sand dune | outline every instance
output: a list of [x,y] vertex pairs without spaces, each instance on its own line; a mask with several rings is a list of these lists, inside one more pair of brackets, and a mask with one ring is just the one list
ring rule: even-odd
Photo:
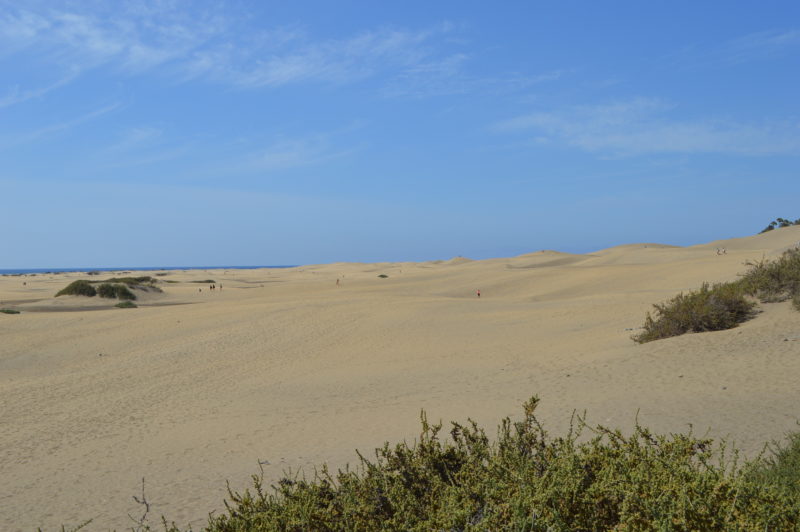
[[[91,530],[129,527],[143,476],[154,513],[183,524],[203,524],[208,511],[222,509],[226,479],[235,488],[245,488],[261,462],[269,479],[277,479],[284,471],[326,462],[336,467],[355,460],[354,448],[368,451],[387,440],[413,439],[418,433],[418,411],[425,407],[432,419],[474,419],[490,428],[504,415],[516,415],[523,400],[536,393],[542,397],[542,417],[554,433],[564,429],[573,409],[587,409],[590,421],[630,429],[638,410],[639,421],[659,431],[683,431],[692,423],[695,432],[731,437],[746,453],[756,453],[764,442],[797,428],[800,370],[800,315],[784,303],[765,305],[757,318],[729,331],[688,335],[637,346],[629,339],[652,304],[707,281],[730,280],[745,269],[744,262],[774,255],[800,242],[800,226],[687,248],[637,243],[581,255],[542,251],[511,258],[384,264],[341,263],[272,270],[173,271],[162,277],[164,293],[143,295],[138,309],[122,310],[91,300],[52,298],[56,291],[84,275],[76,273],[0,278],[0,308],[19,308],[22,315],[0,315],[0,465],[0,530],[56,529],[92,517]],[[195,280],[213,279],[224,288],[213,292]]]

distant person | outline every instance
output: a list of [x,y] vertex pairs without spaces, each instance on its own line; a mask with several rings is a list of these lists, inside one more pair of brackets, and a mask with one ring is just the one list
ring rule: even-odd
[[481,293],[480,289],[477,289],[476,291],[478,299],[479,298],[481,297]]
[[340,285],[340,280],[337,276],[336,282],[336,286],[339,287]]

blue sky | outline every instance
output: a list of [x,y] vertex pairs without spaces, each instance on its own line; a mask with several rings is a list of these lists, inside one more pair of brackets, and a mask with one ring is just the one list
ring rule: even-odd
[[800,107],[800,2],[265,2],[92,2],[0,1],[0,187],[3,209],[0,268],[300,264],[340,261],[430,260],[461,255],[476,258],[516,255],[544,248],[583,253],[618,244],[645,241],[684,245],[755,233],[777,216],[800,218]]

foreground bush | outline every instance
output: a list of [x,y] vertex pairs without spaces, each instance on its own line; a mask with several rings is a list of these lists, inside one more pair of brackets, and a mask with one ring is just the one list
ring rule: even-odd
[[[778,479],[763,473],[775,465],[761,460],[740,467],[725,455],[725,448],[688,434],[656,435],[639,425],[630,437],[602,427],[590,429],[579,420],[565,437],[551,438],[533,415],[539,400],[535,398],[526,403],[523,421],[502,420],[495,443],[473,421],[465,425],[453,423],[449,440],[440,437],[441,425],[430,425],[423,414],[421,439],[414,444],[403,443],[378,449],[374,461],[362,457],[358,470],[344,470],[332,475],[324,466],[312,480],[285,478],[270,490],[265,490],[261,476],[254,476],[254,489],[240,494],[231,492],[226,514],[210,518],[207,530],[215,532],[293,530],[363,530],[517,530],[534,531],[573,530],[793,530],[800,525],[800,499]],[[588,441],[581,432],[590,432]]]
[[794,433],[789,436],[787,445],[782,445],[773,443],[771,456],[754,464],[748,473],[750,479],[762,484],[770,485],[786,491],[791,496],[796,500],[800,500],[800,433]]
[[71,283],[66,287],[57,293],[56,297],[67,295],[72,295],[93,297],[97,294],[96,290],[89,281],[83,280],[78,280]]
[[654,305],[655,316],[647,313],[642,333],[633,337],[636,342],[642,343],[692,332],[700,332],[730,329],[754,316],[755,302],[746,298],[746,292],[741,283],[736,283],[721,283],[710,286],[705,282],[699,290],[679,294],[667,302]]

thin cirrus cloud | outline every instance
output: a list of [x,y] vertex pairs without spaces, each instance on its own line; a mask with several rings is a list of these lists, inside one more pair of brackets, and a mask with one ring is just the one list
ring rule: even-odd
[[323,133],[301,137],[280,139],[251,154],[249,166],[251,170],[262,171],[283,170],[298,167],[310,166],[341,158],[356,152],[360,148],[351,146],[343,146],[340,137],[349,130],[360,128],[360,124],[335,132]]
[[518,116],[495,124],[492,128],[496,133],[535,132],[538,140],[559,143],[603,156],[620,157],[653,154],[683,154],[720,153],[755,156],[766,155],[800,155],[800,125],[788,123],[747,124],[729,121],[709,120],[692,121],[672,119],[665,115],[676,108],[658,99],[638,98],[629,101],[603,105],[575,107],[555,112],[540,112]]
[[800,29],[793,29],[779,30],[773,29],[751,33],[711,46],[688,46],[670,56],[669,64],[683,68],[731,67],[757,61],[765,61],[800,51]]
[[416,31],[392,29],[385,29],[363,32],[349,38],[316,42],[310,40],[301,32],[289,32],[279,29],[279,39],[268,39],[270,46],[235,46],[228,44],[197,51],[187,65],[188,73],[193,76],[205,76],[217,81],[231,82],[243,88],[275,87],[300,82],[318,82],[345,84],[359,81],[384,73],[411,71],[429,62],[452,63],[458,62],[459,54],[440,54],[434,41],[450,29],[446,24],[436,28]]
[[795,29],[784,31],[772,30],[753,33],[725,43],[716,53],[722,56],[728,61],[734,63],[740,63],[748,61],[773,57],[787,52],[791,50],[800,48],[800,30]]
[[120,108],[122,106],[118,103],[113,103],[85,113],[71,119],[52,123],[34,130],[19,134],[4,141],[0,139],[0,149],[8,149],[54,135],[65,133],[81,125],[99,118]]
[[64,4],[60,7],[18,8],[10,4],[4,5],[0,18],[0,56],[27,54],[26,59],[45,62],[69,71],[69,76],[62,73],[58,81],[42,88],[12,89],[0,102],[10,105],[41,95],[92,69],[107,68],[116,74],[135,75],[167,66],[163,73],[185,82],[198,78],[248,89],[274,87],[303,82],[352,83],[378,75],[396,76],[406,72],[423,77],[425,68],[434,65],[432,76],[455,75],[463,59],[462,55],[446,51],[443,36],[452,32],[454,27],[446,23],[420,30],[384,28],[360,32],[345,38],[321,40],[311,38],[301,29],[294,27],[278,27],[267,30],[242,31],[243,20],[234,20],[212,10],[180,10],[163,3],[148,7],[95,10],[76,8],[79,4]]

